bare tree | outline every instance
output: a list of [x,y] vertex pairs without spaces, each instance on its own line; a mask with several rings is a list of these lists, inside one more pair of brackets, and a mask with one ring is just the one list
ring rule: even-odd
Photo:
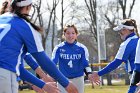
[[96,6],[97,8],[96,4],[96,0],[85,0],[85,3],[90,17],[91,22],[88,22],[87,18],[85,16],[85,19],[89,25],[91,33],[93,33],[93,35],[97,43],[97,30],[96,17]]
[[[52,50],[53,52],[54,44],[54,40],[55,36],[56,32],[55,34],[56,28],[56,7],[53,12],[53,21],[51,22],[53,22],[52,26],[53,24],[53,28],[52,32],[53,30],[52,35],[52,43],[51,41],[52,45]],[[55,6],[57,2],[56,0],[53,1],[53,6]]]
[[[122,12],[123,16],[123,19],[130,18],[131,16],[132,11],[135,4],[135,1],[137,0],[130,0],[133,2],[129,4],[131,5],[129,6],[128,5],[128,0],[118,0],[119,5],[120,4],[123,14]],[[126,8],[127,10],[127,7],[131,7],[129,8],[128,12],[129,10],[128,14],[128,16],[126,12],[127,12]]]

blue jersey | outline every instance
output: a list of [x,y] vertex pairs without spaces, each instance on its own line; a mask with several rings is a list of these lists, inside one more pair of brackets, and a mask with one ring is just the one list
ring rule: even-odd
[[140,64],[140,40],[139,38],[136,50],[135,62],[136,64]]
[[[20,75],[20,78],[37,86],[41,88],[44,86],[45,82],[39,80],[25,70],[23,66],[23,58],[24,58],[26,53],[28,52],[29,53],[33,56],[44,71],[45,71],[56,80],[64,87],[67,87],[69,83],[68,79],[63,76],[57,69],[55,65],[47,56],[42,46],[41,34],[34,29],[27,21],[21,18],[14,14],[10,13],[6,13],[0,16],[0,68],[3,68],[13,72],[17,73],[17,75]],[[21,72],[21,76],[20,74]]]
[[[42,45],[41,40],[41,36],[39,32],[35,31],[29,23],[17,16],[11,13],[6,13],[0,16],[0,67],[3,68],[4,68],[17,73],[19,76],[19,66],[23,60],[24,57],[27,51],[30,53],[39,52],[44,51]],[[24,29],[21,29],[22,28]]]
[[66,42],[63,42],[55,47],[52,54],[52,58],[53,62],[55,62],[56,65],[58,63],[60,71],[67,77],[69,78],[73,78],[81,76],[84,74],[84,69],[89,66],[88,64],[89,58],[88,60],[89,56],[88,49],[82,44],[78,42],[75,41],[74,43],[70,44]]
[[25,62],[34,70],[36,70],[39,66],[35,59],[33,58],[31,54],[27,53],[24,58]]
[[121,44],[116,56],[115,59],[119,59],[125,62],[126,66],[126,71],[130,72],[128,73],[132,73],[132,72],[134,69],[134,65],[136,50],[137,43],[138,41],[138,37],[133,33],[129,35],[126,40],[122,43]]
[[121,65],[122,62],[125,62],[126,70],[128,73],[132,74],[133,71],[135,66],[134,64],[136,51],[137,41],[138,43],[138,37],[134,34],[136,33],[131,33],[133,34],[128,35],[125,41],[121,43],[120,47],[118,51],[114,60],[104,68],[98,72],[98,75],[101,76],[112,71],[118,67],[120,65]]

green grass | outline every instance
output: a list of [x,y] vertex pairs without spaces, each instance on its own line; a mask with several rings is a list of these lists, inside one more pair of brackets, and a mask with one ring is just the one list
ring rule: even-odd
[[[105,85],[101,87],[96,85],[95,84],[94,89],[90,86],[92,85],[86,85],[85,88],[85,93],[126,93],[128,88],[128,86],[124,85],[124,81],[120,81],[122,82],[113,83],[113,85],[111,86],[107,86]],[[25,91],[21,91],[18,93],[36,93],[34,91],[28,90],[23,90]]]
[[[95,86],[95,87],[93,90],[92,88],[89,84],[89,86],[85,86],[85,93],[126,93],[128,88],[129,87],[124,85],[120,85],[106,86],[101,86],[103,87]],[[34,91],[28,90],[23,90],[25,91],[21,91],[18,93],[36,93]]]

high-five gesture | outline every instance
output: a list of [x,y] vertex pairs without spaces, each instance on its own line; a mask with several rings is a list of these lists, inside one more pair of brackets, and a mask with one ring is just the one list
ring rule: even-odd
[[100,78],[97,72],[95,71],[93,72],[91,78],[92,76],[92,81],[98,85],[101,83]]

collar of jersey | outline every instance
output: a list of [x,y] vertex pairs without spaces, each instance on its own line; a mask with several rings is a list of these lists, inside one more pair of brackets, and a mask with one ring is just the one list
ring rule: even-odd
[[127,36],[125,40],[126,40],[130,37],[132,37],[136,35],[134,32],[132,33],[131,34]]
[[18,17],[17,14],[12,13],[10,12],[6,12],[8,13],[4,13],[3,16],[11,16],[12,17],[13,16]]
[[74,43],[69,43],[65,41],[65,44],[68,45],[74,45],[78,42],[76,41],[72,42]]

